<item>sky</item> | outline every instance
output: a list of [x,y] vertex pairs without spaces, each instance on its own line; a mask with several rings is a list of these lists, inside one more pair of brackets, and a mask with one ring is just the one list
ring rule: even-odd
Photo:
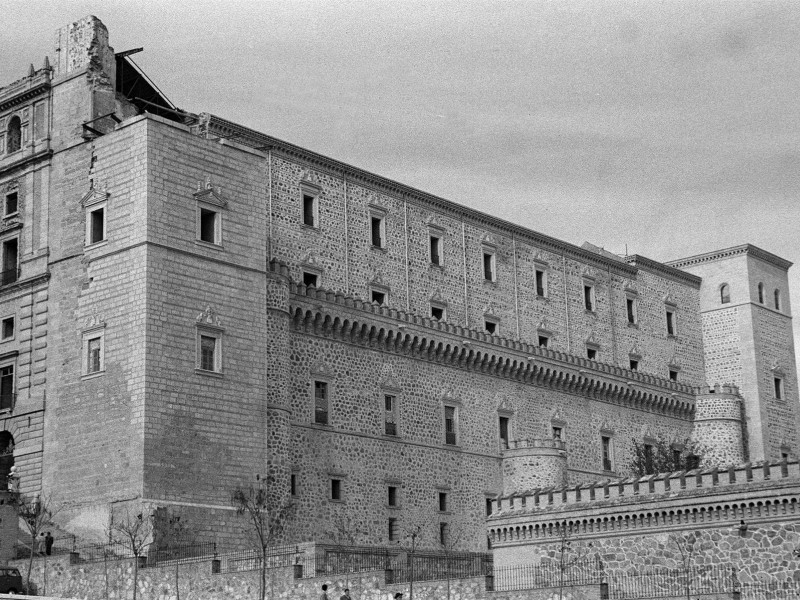
[[[640,254],[662,262],[749,242],[799,264],[800,250],[795,230],[800,212],[800,64],[800,1],[565,0],[561,1],[245,1],[4,1],[5,26],[0,41],[0,83],[24,77],[30,62],[38,68],[51,50],[56,28],[93,13],[107,25],[115,51],[145,47],[134,59],[175,105],[192,112],[209,112],[353,165],[578,245],[586,240],[617,253]],[[790,271],[790,294],[800,303],[800,264]]]

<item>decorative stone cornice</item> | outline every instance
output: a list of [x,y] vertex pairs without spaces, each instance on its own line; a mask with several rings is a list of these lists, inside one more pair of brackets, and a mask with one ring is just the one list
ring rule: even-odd
[[704,263],[727,259],[739,255],[749,255],[787,271],[793,263],[776,255],[750,244],[744,244],[737,246],[667,262],[668,266],[679,268],[691,266]]
[[628,264],[655,274],[693,287],[699,289],[702,279],[695,275],[682,271],[674,263],[661,263],[639,255],[631,255],[624,258]]
[[0,89],[0,113],[12,107],[26,102],[44,93],[50,89],[50,73],[49,69],[43,69],[34,73],[34,75],[26,77]]

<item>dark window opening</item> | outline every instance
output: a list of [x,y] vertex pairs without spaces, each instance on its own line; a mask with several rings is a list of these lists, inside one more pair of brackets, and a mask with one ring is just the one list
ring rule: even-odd
[[430,235],[430,260],[432,264],[439,265],[441,264],[440,250],[441,240],[439,237],[434,236]]
[[432,306],[431,309],[431,317],[438,320],[443,320],[444,318],[444,308],[440,307]]
[[545,275],[544,271],[540,270],[535,270],[535,276],[536,292],[537,296],[544,297],[545,295],[545,287],[544,283],[545,279]]
[[592,286],[588,285],[584,285],[584,299],[585,309],[589,311],[594,311],[593,296],[593,290]]
[[603,470],[608,471],[612,471],[611,439],[611,438],[603,435],[601,439],[602,443],[602,450]]
[[634,300],[630,298],[627,298],[626,301],[627,317],[628,323],[633,324],[636,322],[635,315],[635,309]]
[[393,507],[397,507],[397,487],[393,486],[388,486],[388,506]]
[[296,474],[291,474],[290,477],[290,495],[294,497],[295,496],[297,496],[297,492],[296,483],[297,481]]
[[87,343],[87,374],[97,373],[101,371],[101,338],[95,338],[89,339]]
[[667,331],[668,335],[675,335],[675,330],[674,313],[671,311],[666,311],[666,319]]
[[486,498],[486,516],[491,516],[491,515],[493,511],[493,502],[491,498]]
[[678,379],[678,372],[675,370],[669,370],[669,379],[672,381],[677,381]]
[[315,206],[316,200],[312,195],[303,194],[303,224],[308,226],[315,227],[316,225],[316,214]]
[[2,320],[1,335],[3,339],[8,339],[14,337],[15,321],[14,317],[9,317]]
[[0,368],[0,409],[9,409],[13,408],[14,400],[14,365],[7,365]]
[[633,371],[638,371],[639,365],[639,361],[634,359],[630,359],[630,370]]
[[12,192],[5,196],[4,214],[6,216],[12,215],[18,212],[18,192]]
[[396,411],[397,407],[397,403],[396,396],[392,395],[385,395],[385,435],[397,435]]
[[445,443],[448,445],[456,445],[456,411],[454,407],[449,407],[445,407]]
[[596,349],[591,348],[587,348],[587,358],[590,360],[596,360],[597,353]]
[[388,541],[397,541],[397,518],[388,518]]
[[783,382],[781,378],[776,377],[774,380],[774,391],[776,399],[781,400],[783,396]]
[[206,209],[201,209],[200,220],[200,240],[209,243],[217,243],[216,229],[217,213],[214,211]]
[[553,426],[552,429],[552,433],[553,439],[558,440],[562,440],[563,438],[563,428],[559,426]]
[[215,361],[216,343],[216,339],[213,337],[201,335],[200,341],[201,351],[200,369],[208,371],[215,371],[216,369]]
[[653,446],[650,444],[644,444],[643,448],[644,460],[645,474],[654,474],[653,453]]
[[508,449],[509,445],[509,418],[500,416],[499,419],[499,426],[500,444],[502,450]]
[[780,310],[781,308],[780,295],[780,291],[781,290],[777,289],[774,292],[774,307],[776,310]]
[[341,480],[337,479],[331,479],[330,495],[330,499],[333,500],[338,501],[342,499]]
[[3,256],[2,285],[13,283],[18,280],[18,240],[16,238],[5,241],[2,246]]
[[448,541],[448,523],[440,523],[439,528],[439,541],[442,546],[446,546]]
[[484,252],[483,255],[483,261],[484,279],[487,281],[495,281],[494,268],[494,256],[492,253]]
[[497,328],[497,324],[494,322],[489,321],[485,321],[485,328],[486,332],[492,335],[496,334]]
[[385,304],[386,298],[386,294],[387,293],[375,290],[371,290],[371,301],[381,306]]
[[303,281],[304,285],[309,286],[318,287],[318,275],[313,273],[307,272],[303,272]]
[[383,219],[380,217],[376,217],[374,215],[371,219],[371,240],[372,246],[379,248],[384,248],[384,242],[382,234],[383,224]]
[[673,471],[681,470],[681,454],[682,456],[681,450],[677,449],[672,449],[672,462],[673,460],[672,469]]
[[720,298],[721,304],[730,303],[730,288],[728,284],[723,284],[720,288]]
[[447,501],[448,500],[446,492],[439,492],[438,497],[438,504],[440,512],[445,512],[448,510]]
[[548,348],[549,338],[546,336],[539,335],[538,338],[538,346],[542,348]]
[[700,457],[696,455],[691,454],[686,456],[686,469],[691,470],[699,468]]
[[9,120],[7,131],[7,153],[12,153],[21,150],[21,121],[19,117],[15,116]]
[[328,386],[327,382],[319,381],[314,381],[315,413],[314,422],[318,424],[328,424]]
[[759,282],[758,287],[758,301],[761,305],[765,303],[765,293],[764,284]]

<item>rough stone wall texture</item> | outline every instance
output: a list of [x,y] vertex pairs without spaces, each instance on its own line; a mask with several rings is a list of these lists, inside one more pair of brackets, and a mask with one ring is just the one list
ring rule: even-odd
[[742,400],[735,394],[723,393],[718,386],[715,394],[698,395],[695,404],[695,419],[692,439],[700,445],[699,451],[702,458],[702,466],[708,468],[742,464],[745,460],[744,455],[742,419]]
[[508,495],[536,488],[561,487],[567,483],[567,469],[566,452],[553,440],[534,440],[531,445],[525,444],[521,447],[513,442],[510,449],[504,450],[502,466],[503,472],[503,495]]

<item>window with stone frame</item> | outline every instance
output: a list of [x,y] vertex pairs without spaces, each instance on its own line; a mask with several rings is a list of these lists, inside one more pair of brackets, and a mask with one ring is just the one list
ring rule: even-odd
[[449,541],[449,524],[445,522],[441,522],[439,525],[439,541],[440,545],[447,547]]
[[636,294],[628,292],[625,299],[626,305],[626,316],[628,325],[638,325],[638,297]]
[[309,227],[318,228],[319,226],[319,218],[318,197],[314,194],[303,191],[302,196],[302,224]]
[[398,397],[393,393],[384,393],[384,435],[398,436]]
[[0,260],[2,260],[2,271],[0,271],[0,285],[7,285],[16,282],[19,278],[20,273],[19,266],[19,236],[15,236],[6,238],[0,242]]
[[785,395],[784,388],[784,382],[783,378],[778,376],[773,376],[773,386],[774,396],[776,400],[783,400]]
[[720,286],[719,290],[720,298],[720,304],[726,304],[731,302],[730,290],[730,286],[726,283],[725,283]]
[[677,335],[677,324],[676,313],[675,309],[671,307],[667,307],[665,312],[666,324],[666,331],[668,336],[673,336]]
[[399,495],[398,491],[399,489],[397,485],[387,485],[387,506],[390,508],[399,508]]
[[499,328],[499,319],[491,316],[485,315],[484,318],[484,328],[486,332],[491,335],[496,336],[500,335]]
[[545,268],[541,267],[535,269],[535,279],[536,295],[543,298],[547,296],[547,272]]
[[385,250],[387,245],[387,232],[386,228],[387,214],[386,210],[381,207],[371,205],[369,208],[370,243],[372,248],[376,249]]
[[594,282],[588,280],[584,280],[583,291],[583,295],[584,307],[586,311],[591,312],[596,312],[596,307],[595,286]]
[[16,379],[15,375],[16,367],[16,353],[6,354],[4,358],[0,359],[0,410],[11,410],[14,408],[16,396]]
[[429,255],[430,263],[435,266],[442,266],[443,262],[442,246],[443,234],[438,230],[431,230],[429,233]]
[[7,192],[5,195],[3,207],[3,217],[5,218],[17,215],[19,210],[18,191],[17,189]]
[[0,323],[0,341],[8,341],[13,339],[15,335],[15,316],[4,317]]
[[22,124],[18,115],[13,115],[8,122],[6,134],[6,150],[7,154],[11,154],[22,149]]
[[780,311],[781,309],[781,294],[780,290],[776,288],[774,291],[774,309]]
[[221,375],[223,371],[222,343],[223,331],[221,328],[198,323],[196,334],[196,362],[195,369],[197,373],[208,374]]
[[444,424],[445,444],[454,446],[458,444],[458,406],[454,405],[444,405]]
[[482,252],[482,257],[483,277],[486,282],[497,282],[496,257],[496,250],[493,248],[488,246],[484,246]]
[[608,434],[601,434],[601,441],[602,463],[602,469],[605,471],[614,471],[613,437]]
[[324,425],[329,425],[329,411],[330,407],[329,386],[328,381],[316,380],[313,383],[314,405],[314,423]]
[[387,529],[388,541],[398,541],[398,531],[397,518],[393,517],[388,517],[388,527]]
[[597,360],[597,349],[594,347],[587,346],[586,351],[586,353],[587,359],[592,360],[592,361]]
[[501,450],[506,450],[509,448],[510,438],[510,416],[500,415],[498,418],[498,423],[500,446]]
[[329,499],[332,501],[343,501],[343,480],[337,477],[332,477],[330,480],[330,494]]
[[765,287],[763,283],[764,282],[759,282],[757,288],[758,297],[758,301],[761,305],[765,304]]
[[98,322],[83,330],[82,335],[82,348],[83,352],[82,363],[82,375],[85,377],[92,377],[104,374],[105,370],[105,323]]

